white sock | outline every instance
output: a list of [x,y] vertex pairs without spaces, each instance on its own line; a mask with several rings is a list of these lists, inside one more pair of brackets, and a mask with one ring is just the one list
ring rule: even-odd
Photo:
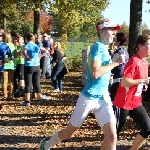
[[49,150],[51,147],[52,146],[56,144],[57,144],[57,143],[62,141],[58,136],[58,132],[54,133],[56,134],[52,134],[54,135],[48,140],[44,146],[45,150]]

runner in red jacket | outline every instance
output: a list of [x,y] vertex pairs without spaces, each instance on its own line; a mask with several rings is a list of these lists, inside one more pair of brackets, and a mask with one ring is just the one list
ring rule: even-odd
[[142,98],[141,94],[144,89],[145,91],[148,83],[149,83],[148,76],[148,64],[146,60],[146,57],[150,55],[150,36],[146,35],[140,35],[137,39],[136,44],[134,50],[135,50],[135,54],[127,63],[124,69],[123,76],[121,82],[117,91],[116,97],[115,97],[113,105],[114,105],[114,110],[116,118],[117,135],[121,131],[124,124],[128,115],[132,118],[134,122],[138,125],[141,130],[137,135],[134,140],[132,148],[129,150],[138,150],[142,145],[142,144],[146,138],[150,135],[150,119],[145,109],[142,104]]

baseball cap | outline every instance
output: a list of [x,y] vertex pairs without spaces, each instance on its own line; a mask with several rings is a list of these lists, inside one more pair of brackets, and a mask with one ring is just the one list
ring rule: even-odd
[[102,29],[105,28],[110,27],[114,27],[116,31],[117,30],[120,30],[121,28],[121,26],[117,24],[114,24],[112,21],[108,20],[104,20],[99,22],[98,22],[96,26],[97,31]]

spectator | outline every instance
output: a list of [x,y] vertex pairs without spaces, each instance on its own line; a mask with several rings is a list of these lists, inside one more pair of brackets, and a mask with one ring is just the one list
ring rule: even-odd
[[[8,96],[7,89],[7,84],[6,86],[5,82],[8,81],[8,72],[5,76],[4,69],[4,62],[9,62],[11,60],[12,54],[12,53],[9,47],[6,43],[3,42],[4,38],[4,33],[0,32],[0,71],[1,75],[0,73],[1,77],[0,76],[2,84],[3,98],[6,100]],[[8,57],[9,58],[5,58],[6,54]],[[11,89],[12,91],[12,88]]]
[[16,31],[12,31],[11,34],[12,39],[12,43],[15,44],[16,43],[18,39],[17,39],[19,35],[20,34]]
[[[25,74],[25,102],[22,104],[25,106],[30,106],[30,94],[32,87],[32,81],[33,83],[33,87],[35,87],[35,91],[37,96],[37,100],[39,100],[41,99],[40,94],[41,96],[40,79],[40,74],[39,55],[40,47],[35,44],[35,38],[33,34],[31,33],[27,33],[26,36],[27,43],[24,47],[23,53],[25,57],[25,70],[24,68]],[[46,52],[42,54],[45,55],[46,53]]]
[[[43,43],[41,41],[41,34],[38,33],[36,37],[36,42],[35,43],[40,47],[39,58],[41,59],[42,50],[43,51],[45,51],[45,49],[43,50]],[[37,96],[35,92],[35,88],[33,85],[33,89],[32,98],[37,98]],[[44,99],[50,99],[45,95],[41,94],[41,98]],[[47,52],[48,52],[48,51],[47,50]]]
[[[14,93],[13,82],[14,71],[15,67],[14,62],[14,55],[15,47],[13,43],[12,42],[11,34],[9,33],[4,33],[3,40],[8,46],[10,49],[13,56],[11,60],[9,62],[5,62],[4,65],[3,83],[3,88],[4,92],[3,90],[4,94],[3,92],[4,96],[4,100],[5,98],[9,99],[13,99],[14,98],[14,94],[12,93]],[[5,55],[5,58],[7,59],[10,57],[7,55]],[[9,92],[8,91],[9,88]],[[8,95],[9,94],[9,97]]]
[[[40,61],[41,65],[42,72],[41,77],[42,78],[49,78],[50,74],[51,74],[51,70],[48,70],[48,68],[51,69],[51,65],[50,67],[51,62],[50,64],[51,60],[50,53],[47,53],[45,57],[44,55],[41,59],[41,63]],[[50,42],[48,40],[48,36],[45,32],[43,35],[43,47],[50,52]]]
[[148,64],[146,58],[146,57],[150,55],[150,36],[146,35],[141,35],[137,38],[134,49],[135,54],[130,59],[127,63],[124,69],[122,79],[116,94],[113,105],[114,105],[114,112],[116,116],[117,124],[116,123],[117,130],[117,134],[119,134],[125,122],[128,115],[130,116],[140,129],[139,133],[137,135],[134,140],[133,144],[130,150],[138,150],[142,145],[145,140],[150,134],[150,119],[143,105],[142,104],[142,98],[141,94],[143,90],[146,90],[146,86],[149,82],[148,75]]
[[[35,43],[36,44],[40,47],[39,56],[40,58],[41,54],[41,53],[43,45],[42,40],[41,33],[37,33],[35,37],[36,40]],[[34,85],[33,87],[32,98],[37,98],[36,92],[34,91],[36,91]],[[32,89],[31,88],[31,90],[32,90]]]
[[36,38],[35,44],[37,44],[40,48],[43,47],[42,39],[41,34],[37,34],[35,40]]
[[49,38],[50,46],[50,53],[51,59],[52,61],[54,51],[53,44],[54,46],[54,42],[52,38]]
[[54,45],[54,51],[52,64],[52,68],[51,79],[53,83],[54,88],[54,92],[62,92],[62,81],[63,77],[62,70],[64,66],[63,61],[64,55],[65,57],[63,50],[61,48],[61,44],[59,42],[55,42]]
[[18,96],[23,96],[24,94],[24,89],[25,85],[24,80],[24,60],[23,51],[24,43],[24,39],[23,37],[19,35],[17,41],[18,42],[18,46],[15,47],[17,47],[15,51],[15,57],[16,69],[14,75],[14,91],[15,91],[14,95],[15,97]]

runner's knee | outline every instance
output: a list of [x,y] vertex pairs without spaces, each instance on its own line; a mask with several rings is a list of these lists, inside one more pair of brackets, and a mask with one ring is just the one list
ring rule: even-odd
[[111,134],[107,135],[106,139],[107,143],[116,143],[117,141],[117,135],[114,133],[109,133]]

